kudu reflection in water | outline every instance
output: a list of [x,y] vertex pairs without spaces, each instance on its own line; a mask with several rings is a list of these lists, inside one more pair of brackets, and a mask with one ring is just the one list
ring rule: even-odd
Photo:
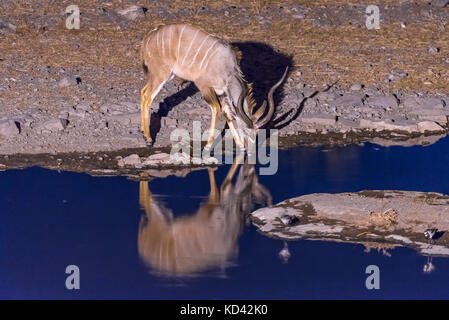
[[[268,190],[259,183],[254,165],[240,164],[236,159],[218,191],[213,169],[208,169],[210,185],[210,193],[208,198],[193,215],[174,218],[172,212],[159,203],[152,195],[149,189],[147,181],[140,181],[140,203],[145,212],[140,223],[138,239],[138,249],[140,257],[158,274],[172,276],[191,276],[206,271],[217,269],[223,270],[230,265],[230,261],[236,256],[238,240],[248,213],[253,209],[256,203],[271,205],[271,196]],[[239,172],[234,184],[232,180],[240,166]]]

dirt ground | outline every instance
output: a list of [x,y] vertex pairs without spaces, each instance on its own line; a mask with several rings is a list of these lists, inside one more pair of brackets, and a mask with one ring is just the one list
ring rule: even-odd
[[[241,67],[247,80],[254,83],[256,101],[260,103],[266,96],[269,87],[279,79],[285,67],[290,66],[288,79],[276,96],[280,111],[290,114],[292,122],[281,126],[281,145],[290,146],[300,143],[358,143],[366,137],[380,136],[386,139],[432,133],[443,133],[448,129],[449,79],[449,7],[444,0],[427,1],[389,0],[355,1],[333,0],[303,1],[279,0],[205,1],[127,1],[47,0],[38,2],[3,0],[0,5],[0,125],[11,135],[0,141],[0,154],[28,153],[97,152],[146,147],[139,127],[139,93],[145,82],[139,59],[140,43],[145,34],[159,24],[186,23],[196,25],[233,43],[242,53]],[[193,86],[176,79],[163,90],[153,107],[152,123],[156,122],[156,147],[168,147],[170,131],[176,127],[190,127],[193,120],[200,117],[206,125],[210,117],[207,105]],[[68,30],[65,25],[67,7],[74,4],[80,7],[80,30]],[[380,29],[368,30],[365,25],[366,17],[365,11],[368,5],[378,5],[380,12]],[[138,8],[134,16],[124,15],[119,11],[134,5]],[[53,132],[54,126],[61,126],[58,119],[63,119],[62,130]],[[421,107],[427,110],[425,114],[416,112]],[[329,92],[319,92],[327,87]]]
[[[344,88],[356,83],[367,85],[375,84],[384,89],[397,88],[449,93],[449,33],[447,29],[449,8],[440,8],[427,1],[394,1],[390,0],[362,1],[323,0],[317,1],[273,1],[255,0],[233,1],[85,1],[59,1],[47,0],[33,3],[26,1],[1,1],[0,6],[0,18],[17,26],[16,33],[0,33],[0,76],[3,82],[0,99],[2,114],[8,106],[24,110],[34,103],[52,111],[64,104],[78,103],[87,94],[93,103],[102,104],[115,97],[126,96],[135,101],[139,100],[138,93],[144,82],[138,59],[140,42],[144,35],[156,25],[183,22],[197,25],[232,42],[261,42],[292,59],[293,72],[301,71],[303,82],[318,86],[335,82]],[[77,4],[81,11],[81,30],[66,30],[64,9],[71,4]],[[369,3],[380,6],[380,29],[367,31],[365,9]],[[59,79],[65,73],[81,78],[83,86],[46,89],[50,81]],[[131,5],[138,5],[146,9],[143,16],[131,21],[115,12]],[[387,83],[383,82],[391,73],[398,70],[405,72],[409,76]],[[428,53],[431,45],[439,51],[435,54]]]

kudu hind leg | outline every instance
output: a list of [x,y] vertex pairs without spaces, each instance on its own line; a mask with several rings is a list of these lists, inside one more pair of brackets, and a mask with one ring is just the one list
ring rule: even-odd
[[142,208],[147,212],[149,211],[149,207],[152,200],[152,195],[149,189],[148,182],[148,180],[141,180],[139,183],[139,203]]

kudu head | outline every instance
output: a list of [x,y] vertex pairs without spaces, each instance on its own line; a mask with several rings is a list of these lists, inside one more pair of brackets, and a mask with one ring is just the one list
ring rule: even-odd
[[253,97],[253,89],[251,83],[247,84],[244,80],[241,80],[239,86],[242,90],[230,90],[231,95],[236,95],[230,99],[233,101],[237,101],[235,108],[237,115],[236,122],[240,137],[245,144],[245,148],[248,149],[248,142],[254,143],[259,129],[266,125],[271,119],[275,111],[274,100],[273,96],[276,89],[282,84],[286,77],[288,72],[288,66],[279,81],[271,87],[268,93],[268,105],[266,99],[258,109],[256,103]]

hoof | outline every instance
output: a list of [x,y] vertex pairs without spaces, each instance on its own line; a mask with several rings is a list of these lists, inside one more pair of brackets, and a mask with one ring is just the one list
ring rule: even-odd
[[153,141],[146,141],[146,146],[148,147],[152,147],[153,145]]

